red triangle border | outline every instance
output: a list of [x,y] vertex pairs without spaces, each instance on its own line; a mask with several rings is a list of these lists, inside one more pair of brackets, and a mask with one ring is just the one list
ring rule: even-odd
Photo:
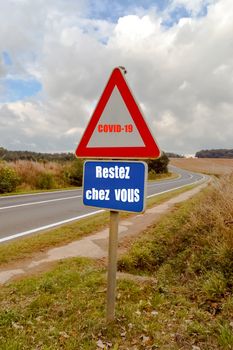
[[[160,154],[160,150],[151,133],[135,100],[130,90],[120,69],[121,68],[115,68],[112,73],[96,107],[87,127],[77,148],[75,153],[78,158],[95,158],[124,159],[156,158],[159,158]],[[93,133],[107,103],[116,85],[132,118],[145,145],[145,147],[105,147],[87,147]]]

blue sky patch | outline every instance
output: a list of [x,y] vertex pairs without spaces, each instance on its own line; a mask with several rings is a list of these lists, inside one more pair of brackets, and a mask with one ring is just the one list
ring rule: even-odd
[[[146,11],[153,8],[163,15],[164,12],[168,9],[171,4],[171,0],[112,0],[111,2],[107,0],[95,1],[97,0],[90,0],[90,9],[89,18],[96,19],[109,20],[113,22],[117,22],[120,17],[131,14],[136,14],[138,10],[142,9]],[[181,18],[198,17],[202,17],[207,15],[208,8],[204,4],[199,13],[195,14],[195,15],[189,11],[181,4],[176,6],[173,10],[170,8],[169,18],[165,19],[163,23],[164,27],[171,27],[177,24]]]
[[163,11],[167,6],[170,0],[133,0],[135,1],[129,0],[121,0],[103,1],[99,2],[95,0],[91,0],[90,3],[91,13],[89,14],[90,18],[101,19],[105,19],[110,20],[117,23],[118,18],[125,15],[130,14],[135,14],[137,9],[142,9],[147,10],[151,8],[155,8],[159,10],[159,11]]
[[2,55],[3,61],[5,65],[9,66],[12,65],[12,60],[8,52],[4,51],[3,50]]
[[0,85],[2,85],[3,89],[3,95],[0,95],[0,102],[2,103],[9,102],[13,102],[34,96],[39,92],[41,91],[42,87],[41,83],[34,79],[25,80],[19,79],[11,79],[7,78],[7,79],[0,80]]
[[171,27],[176,24],[178,23],[181,18],[197,18],[206,16],[208,12],[208,8],[206,5],[201,8],[199,12],[194,15],[191,11],[189,11],[183,6],[179,5],[170,13],[170,17],[162,23],[165,27]]
[[169,19],[165,20],[162,24],[166,27],[171,27],[176,24],[178,23],[181,18],[186,18],[190,17],[190,14],[185,7],[181,6],[175,8],[170,15]]

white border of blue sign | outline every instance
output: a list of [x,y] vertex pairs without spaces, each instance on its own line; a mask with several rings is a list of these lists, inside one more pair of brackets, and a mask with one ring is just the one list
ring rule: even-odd
[[[141,213],[145,211],[147,192],[147,188],[146,184],[147,184],[148,171],[148,167],[147,163],[141,161],[137,161],[111,160],[88,160],[84,162],[83,169],[83,198],[83,205],[90,207],[104,209],[112,211],[117,211],[133,213]],[[144,178],[143,189],[144,195],[142,200],[143,202],[142,209],[137,211],[133,210],[128,210],[122,209],[118,207],[116,208],[110,207],[106,205],[102,206],[87,204],[84,201],[84,192],[86,187],[85,185],[86,173],[85,175],[86,168],[86,164],[88,163],[112,163],[117,165],[118,164],[140,164],[144,166]]]

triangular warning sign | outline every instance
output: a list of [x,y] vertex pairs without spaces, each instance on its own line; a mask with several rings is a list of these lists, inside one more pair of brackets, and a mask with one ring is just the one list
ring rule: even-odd
[[122,73],[120,68],[115,68],[112,73],[90,121],[76,150],[76,156],[82,158],[133,158],[158,158],[160,155],[160,151],[131,92]]

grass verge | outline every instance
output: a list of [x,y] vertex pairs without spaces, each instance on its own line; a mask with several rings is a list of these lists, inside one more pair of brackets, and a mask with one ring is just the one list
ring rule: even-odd
[[[111,324],[107,325],[105,319],[106,279],[104,270],[100,268],[93,262],[83,259],[72,259],[61,263],[51,272],[39,277],[27,279],[1,288],[0,293],[1,310],[0,315],[0,350],[37,349],[43,350],[66,349],[94,349],[125,349],[156,349],[162,342],[159,337],[163,327],[158,321],[162,314],[159,308],[164,296],[158,296],[153,284],[140,284],[136,282],[124,280],[119,281],[117,291],[117,307],[116,311],[117,317],[116,321]],[[157,310],[161,314],[158,318]]]

